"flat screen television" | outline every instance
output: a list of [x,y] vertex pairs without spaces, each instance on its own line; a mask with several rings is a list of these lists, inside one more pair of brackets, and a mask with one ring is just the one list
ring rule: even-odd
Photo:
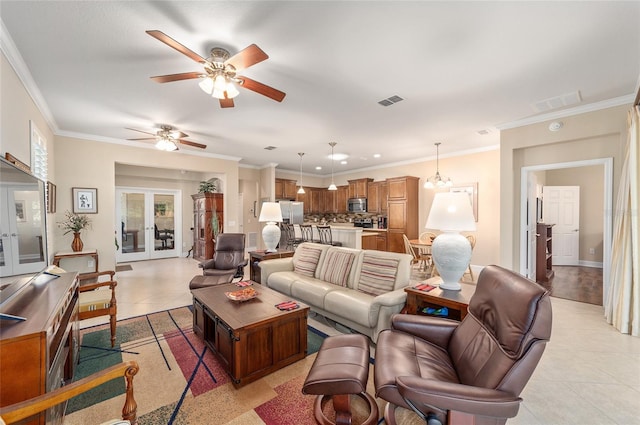
[[44,270],[48,264],[46,220],[46,201],[45,182],[26,172],[16,167],[0,157],[0,306],[4,303],[32,280],[35,274]]

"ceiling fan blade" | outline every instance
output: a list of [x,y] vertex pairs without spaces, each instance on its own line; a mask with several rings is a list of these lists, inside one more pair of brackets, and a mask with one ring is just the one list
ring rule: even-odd
[[188,73],[173,74],[158,76],[149,77],[154,81],[160,83],[164,83],[183,80],[199,78],[201,77],[202,73],[198,72],[186,72]]
[[199,63],[204,63],[205,59],[196,53],[186,47],[172,38],[168,36],[162,32],[157,30],[147,30],[146,33],[157,39],[167,45],[173,48],[179,52],[187,56],[193,60]]
[[269,56],[256,45],[252,44],[225,61],[225,64],[229,64],[235,67],[236,71],[240,71],[258,63],[267,59]]
[[[146,134],[153,135],[151,136],[156,136],[156,133],[152,133],[147,131],[140,130],[132,128],[125,128],[125,129],[134,131],[139,132]],[[132,140],[130,139],[129,139],[127,140]]]
[[206,149],[206,145],[191,141],[181,139],[177,139],[178,142],[182,144],[190,146],[195,147],[202,149]]
[[139,141],[152,140],[156,140],[156,137],[151,137],[153,138],[130,138],[125,140],[134,141]]
[[246,77],[236,77],[243,82],[240,86],[258,93],[270,98],[276,101],[281,102],[286,95],[286,93]]
[[229,99],[219,99],[221,109],[222,108],[227,108],[234,107],[234,102],[232,98],[227,98]]

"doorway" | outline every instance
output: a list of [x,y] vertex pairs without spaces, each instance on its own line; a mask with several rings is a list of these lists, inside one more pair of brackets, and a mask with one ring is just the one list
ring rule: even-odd
[[116,187],[116,215],[116,239],[119,243],[116,255],[117,263],[124,262],[175,257],[179,256],[179,250],[182,245],[181,225],[182,219],[181,191],[174,190]]
[[521,172],[521,189],[520,246],[520,274],[527,275],[528,257],[531,249],[535,250],[535,246],[530,246],[529,217],[527,205],[536,204],[536,199],[529,196],[531,192],[527,190],[531,174],[541,171],[593,166],[603,166],[603,192],[601,209],[602,213],[602,262],[603,290],[603,303],[607,302],[606,298],[608,294],[611,258],[612,236],[612,216],[606,212],[612,211],[613,203],[613,158],[600,158],[590,160],[522,167]]

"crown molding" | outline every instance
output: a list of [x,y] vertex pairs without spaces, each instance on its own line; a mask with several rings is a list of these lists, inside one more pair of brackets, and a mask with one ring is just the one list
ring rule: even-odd
[[553,112],[525,118],[518,120],[497,125],[495,126],[499,130],[506,130],[533,124],[541,123],[547,121],[586,113],[623,105],[632,105],[635,95],[630,94],[628,95],[622,96],[602,101]]

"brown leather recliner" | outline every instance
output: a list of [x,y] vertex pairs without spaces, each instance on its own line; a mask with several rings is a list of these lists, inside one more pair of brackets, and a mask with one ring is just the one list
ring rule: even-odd
[[203,271],[203,276],[216,276],[220,277],[219,281],[226,279],[230,282],[237,277],[242,278],[244,275],[244,267],[248,264],[248,260],[244,258],[245,256],[245,234],[241,233],[222,233],[217,236],[215,245],[214,258],[199,264]]
[[462,322],[433,317],[399,314],[392,317],[392,328],[380,333],[376,346],[374,375],[376,396],[389,402],[385,410],[386,424],[395,425],[395,407],[400,406],[414,410],[426,421],[434,419],[451,424],[504,424],[507,419],[517,415],[521,399],[519,395],[528,381],[540,359],[551,333],[552,314],[549,292],[539,285],[509,270],[496,266],[486,266],[479,276],[476,290],[470,301],[468,314]]

